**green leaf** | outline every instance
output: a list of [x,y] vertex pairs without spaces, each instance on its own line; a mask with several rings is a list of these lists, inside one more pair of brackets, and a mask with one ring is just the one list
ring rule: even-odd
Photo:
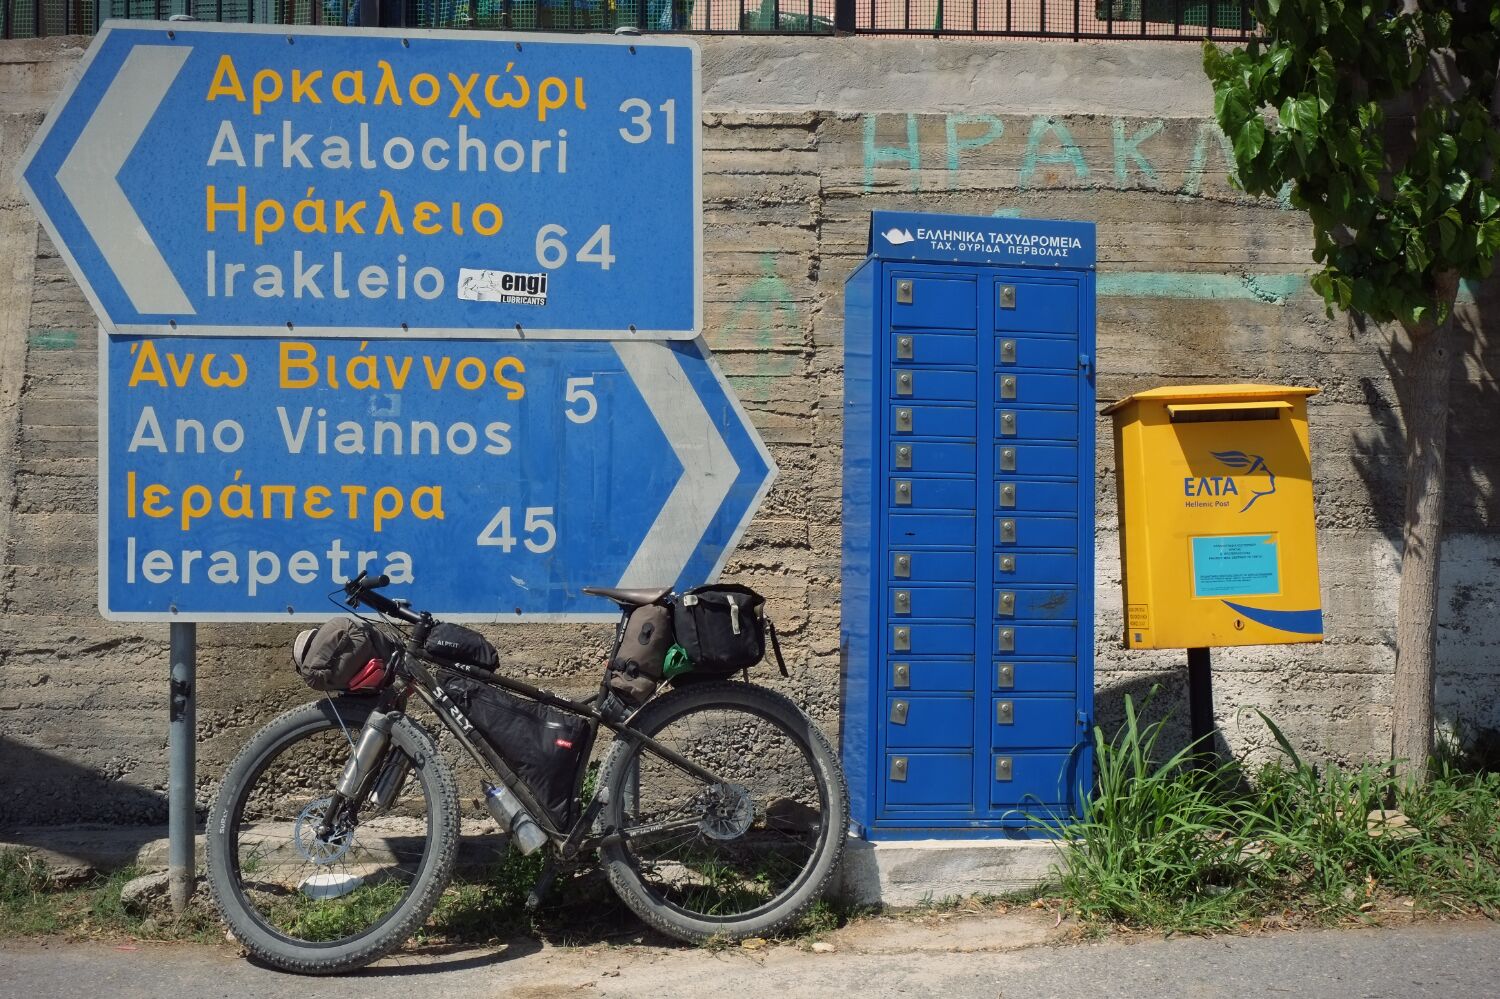
[[1240,130],[1234,141],[1235,155],[1242,169],[1254,160],[1264,146],[1266,135],[1265,127],[1259,116],[1251,116]]

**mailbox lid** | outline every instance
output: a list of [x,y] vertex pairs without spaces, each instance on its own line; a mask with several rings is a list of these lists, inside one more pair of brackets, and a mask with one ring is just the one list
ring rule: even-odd
[[1321,389],[1314,387],[1247,383],[1180,386],[1164,386],[1132,394],[1105,408],[1103,414],[1108,415],[1123,411],[1132,404],[1148,401],[1198,403],[1221,401],[1229,403],[1271,401],[1308,397],[1320,393]]

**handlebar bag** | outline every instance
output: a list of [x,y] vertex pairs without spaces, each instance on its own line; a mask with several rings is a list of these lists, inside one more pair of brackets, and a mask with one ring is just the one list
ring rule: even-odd
[[439,623],[432,628],[425,645],[426,651],[451,662],[461,662],[494,671],[499,665],[498,653],[494,646],[476,631],[452,623]]
[[510,765],[543,807],[554,828],[565,832],[574,819],[580,776],[591,746],[589,726],[585,718],[513,695],[501,688],[465,677],[444,675],[440,682],[444,690],[502,759]]
[[634,607],[623,619],[617,631],[617,640],[608,668],[605,685],[633,707],[638,707],[651,697],[664,675],[663,670],[668,651],[675,643],[672,608],[661,603]]
[[718,584],[694,588],[678,596],[673,603],[673,620],[677,641],[684,647],[696,674],[730,674],[756,665],[764,659],[766,627],[763,597],[750,588],[735,584]]
[[349,689],[351,682],[375,659],[387,663],[396,646],[376,625],[358,619],[336,618],[326,622],[318,628],[301,632],[293,645],[293,661],[298,672],[311,689],[322,691],[343,691]]

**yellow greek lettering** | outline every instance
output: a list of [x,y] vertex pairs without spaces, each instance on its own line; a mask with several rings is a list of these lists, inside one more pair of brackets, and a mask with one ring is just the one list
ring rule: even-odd
[[[554,110],[565,106],[567,102],[567,85],[558,77],[548,77],[541,82],[538,91],[537,112],[539,121],[545,121],[549,110]],[[555,95],[555,99],[549,98],[548,93],[551,89]]]
[[[365,104],[365,97],[363,91],[363,71],[341,71],[334,76],[331,85],[331,90],[335,100],[342,104]],[[347,81],[352,81],[353,85],[352,92],[343,84]]]
[[313,83],[323,76],[323,70],[315,70],[305,76],[301,70],[293,69],[291,73],[291,99],[293,103],[299,103],[305,98],[309,103],[322,104],[321,99],[313,88]]
[[[295,204],[293,211],[294,228],[303,233],[328,233],[326,221],[326,202],[322,199],[313,199],[314,187],[308,187],[305,198]],[[305,216],[309,214],[313,215],[310,221]]]
[[307,487],[303,493],[303,514],[312,519],[325,519],[333,514],[333,510],[323,504],[332,496],[331,490],[321,485]]
[[363,234],[364,230],[358,220],[358,215],[366,206],[366,202],[362,200],[348,205],[341,199],[335,202],[335,232],[342,234],[348,230],[358,234]]
[[373,503],[374,509],[373,518],[374,530],[378,533],[382,531],[384,522],[400,515],[404,506],[404,497],[400,490],[394,487],[387,486],[381,488],[376,492]]
[[[381,387],[376,358],[366,354],[362,354],[349,360],[346,367],[346,383],[351,388],[363,390],[368,389],[377,389]],[[361,342],[360,347],[361,352],[367,348],[367,342]]]
[[573,94],[575,106],[581,110],[586,110],[587,106],[584,99],[584,82],[582,77],[575,77],[574,84]]
[[456,201],[451,202],[451,218],[450,225],[452,232],[456,235],[464,235],[464,230],[462,224],[462,207],[460,202]]
[[216,189],[214,185],[206,185],[206,231],[212,233],[216,231],[216,215],[221,212],[234,212],[236,219],[236,230],[240,232],[246,231],[246,213],[247,199],[246,188],[242,185],[236,187],[236,200],[232,202],[216,202]]
[[202,519],[213,511],[213,497],[209,489],[199,484],[194,484],[186,488],[181,496],[182,502],[180,528],[184,531],[190,530],[193,520]]
[[283,90],[283,82],[279,72],[271,69],[263,69],[257,72],[252,82],[252,98],[253,114],[259,115],[264,104],[272,103],[279,99]]
[[261,490],[261,515],[263,519],[270,519],[275,516],[273,500],[279,495],[282,500],[282,518],[290,520],[294,514],[294,501],[295,487],[291,485],[262,485]]
[[[499,232],[503,225],[503,213],[499,207],[491,203],[481,203],[473,209],[470,221],[471,227],[475,233],[485,236],[491,236]],[[481,220],[486,213],[490,216],[491,222],[487,224]]]
[[237,101],[244,102],[246,97],[231,56],[221,55],[217,65],[205,100],[214,101],[220,96],[233,96]]
[[132,344],[132,351],[136,357],[126,386],[133,388],[144,382],[155,384],[163,388],[167,388],[167,381],[153,340],[146,340],[141,342],[137,351]]
[[[494,85],[499,78],[493,75],[487,78],[485,88],[485,99],[491,106],[499,108],[522,108],[530,101],[530,86],[526,77],[519,74],[512,74],[514,80],[518,82],[522,91],[519,97],[512,95],[509,89],[497,100],[494,95]],[[505,73],[511,73],[515,63],[511,62],[506,65]]]
[[455,379],[461,387],[470,390],[477,389],[483,385],[488,373],[485,364],[477,358],[471,357],[465,357],[459,361],[455,369]]
[[236,353],[231,355],[231,359],[235,362],[238,370],[238,376],[231,376],[227,369],[220,375],[213,375],[209,369],[216,354],[210,353],[203,357],[200,368],[201,376],[206,386],[213,388],[228,387],[237,388],[244,384],[248,374],[247,367],[241,354]]
[[265,199],[258,203],[255,209],[254,226],[254,245],[262,245],[264,234],[278,232],[285,223],[285,211],[280,202],[273,199]]
[[389,92],[393,104],[399,106],[403,103],[397,86],[395,82],[392,68],[386,60],[378,60],[377,66],[381,72],[381,77],[373,103],[377,105],[383,103],[384,95]]
[[[419,73],[412,78],[408,85],[409,96],[413,103],[426,107],[432,105],[437,102],[440,92],[440,83],[434,75],[427,73]],[[418,93],[419,84],[428,91],[425,97]]]
[[397,391],[404,389],[413,361],[411,357],[407,356],[398,367],[391,356],[386,355],[384,359],[392,388]]
[[348,520],[357,520],[359,507],[358,501],[360,496],[366,495],[368,491],[367,487],[360,485],[342,485],[339,490],[348,498]]
[[513,368],[519,373],[524,373],[525,369],[523,362],[514,356],[506,356],[495,362],[494,369],[494,379],[498,387],[507,389],[507,400],[518,400],[524,398],[525,388],[520,382],[505,377],[504,372]]
[[447,372],[452,359],[446,356],[441,359],[441,363],[435,370],[431,357],[424,355],[423,360],[430,387],[434,390],[440,390],[445,380]]
[[383,189],[378,192],[383,204],[374,232],[378,234],[384,233],[388,219],[391,227],[395,233],[400,234],[404,233],[393,195],[387,190]]
[[128,471],[126,476],[127,482],[127,496],[126,511],[127,519],[134,519],[136,515],[136,473],[133,471]]
[[167,366],[170,371],[172,383],[181,388],[187,385],[192,369],[195,356],[192,352],[180,361],[170,350],[166,355]]
[[[279,384],[281,388],[300,389],[313,387],[319,382],[319,375],[316,365],[317,351],[311,344],[295,341],[289,341],[280,343],[279,362]],[[300,377],[293,372],[304,372]]]
[[442,233],[442,224],[429,221],[440,211],[435,202],[425,201],[419,203],[414,207],[412,223],[412,228],[420,234],[429,235]]
[[175,511],[171,505],[166,506],[160,505],[170,498],[170,488],[163,484],[153,484],[146,487],[143,492],[142,511],[146,516],[157,519],[167,518]]
[[461,81],[456,74],[450,73],[446,76],[456,91],[456,98],[449,115],[450,118],[456,118],[462,110],[466,110],[476,119],[480,117],[479,110],[473,102],[471,95],[479,79],[479,73],[471,73],[466,82]]
[[[254,513],[251,487],[247,484],[237,484],[242,474],[242,470],[236,470],[233,477],[234,483],[223,486],[219,494],[219,510],[226,517],[234,519],[254,519]],[[234,506],[230,507],[233,500]]]
[[[442,486],[422,486],[413,491],[410,502],[410,510],[417,519],[425,520],[436,519],[440,520],[444,519],[444,513],[442,507]],[[428,501],[424,508],[423,499]]]

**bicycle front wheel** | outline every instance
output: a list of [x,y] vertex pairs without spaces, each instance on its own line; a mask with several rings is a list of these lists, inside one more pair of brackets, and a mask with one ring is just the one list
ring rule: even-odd
[[845,781],[834,751],[810,719],[783,695],[748,683],[704,682],[678,689],[649,704],[632,722],[631,726],[720,778],[706,783],[642,746],[617,739],[601,771],[601,786],[609,790],[604,823],[616,833],[600,849],[614,891],[649,925],[681,940],[736,939],[773,933],[795,921],[825,890],[842,854],[848,811]]
[[459,832],[458,790],[452,772],[425,731],[405,716],[396,722],[382,773],[389,772],[383,800],[368,799],[358,814],[340,816],[330,836],[319,835],[333,789],[374,704],[367,699],[346,697],[313,702],[279,716],[254,736],[229,769],[209,816],[205,847],[209,881],[222,916],[250,955],[278,968],[304,974],[338,973],[364,966],[395,949],[427,919],[452,874]]

